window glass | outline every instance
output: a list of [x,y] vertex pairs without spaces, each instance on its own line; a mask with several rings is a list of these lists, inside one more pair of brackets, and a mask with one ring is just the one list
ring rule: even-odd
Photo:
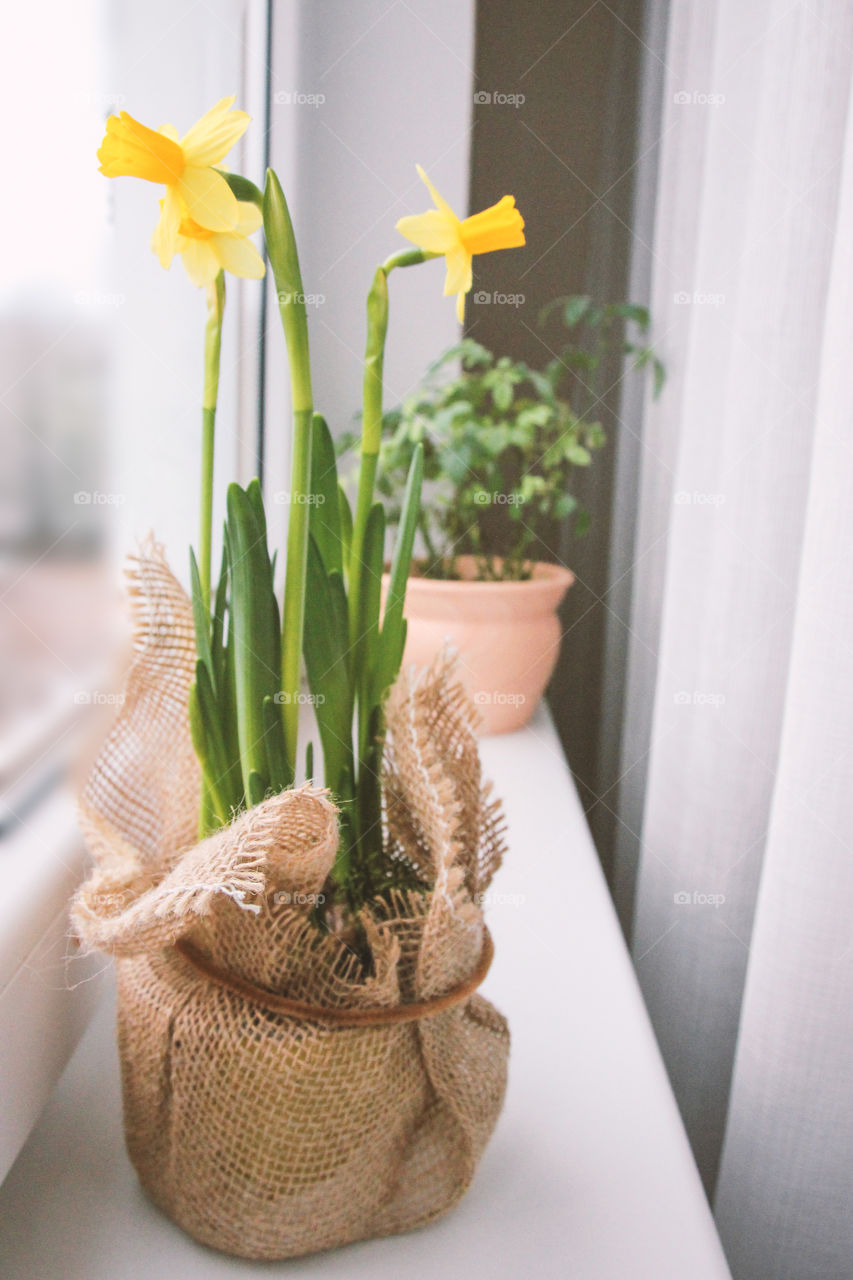
[[111,490],[104,445],[116,318],[124,300],[110,284],[108,221],[110,194],[93,158],[107,113],[123,105],[110,93],[103,10],[98,0],[17,6],[14,38],[0,43],[0,82],[4,99],[4,224],[0,242],[0,708],[0,831],[15,825],[38,794],[59,774],[75,740],[74,728],[84,706],[110,695],[103,688],[114,625],[104,551],[109,512],[122,498]]

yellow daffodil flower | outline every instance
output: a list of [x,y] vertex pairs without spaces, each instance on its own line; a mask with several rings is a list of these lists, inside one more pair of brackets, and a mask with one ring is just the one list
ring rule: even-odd
[[180,140],[174,126],[166,124],[155,130],[147,128],[125,112],[108,117],[105,137],[98,152],[100,171],[108,177],[132,176],[165,185],[165,197],[161,203],[161,217],[151,245],[166,267],[176,251],[179,228],[185,210],[195,224],[212,232],[222,233],[236,230],[239,217],[238,203],[224,177],[214,168],[244,133],[250,121],[247,112],[232,110],[234,96],[220,100]]
[[[243,278],[259,279],[265,275],[265,264],[257,250],[247,237],[261,227],[263,219],[261,212],[252,202],[238,202],[238,222],[232,230],[221,232],[212,231],[199,225],[184,208],[180,221],[176,241],[176,250],[180,255],[191,282],[198,286],[212,284],[221,268]],[[151,244],[157,235],[156,230]]]
[[404,217],[397,222],[395,229],[425,252],[444,255],[447,267],[444,295],[457,294],[457,314],[460,324],[464,318],[465,296],[472,288],[472,261],[475,254],[525,245],[524,220],[516,208],[514,197],[507,195],[494,205],[461,221],[441,196],[419,164],[416,171],[427,187],[436,207],[422,214]]

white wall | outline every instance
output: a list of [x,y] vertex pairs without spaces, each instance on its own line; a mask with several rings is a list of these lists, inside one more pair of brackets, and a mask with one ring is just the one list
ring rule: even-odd
[[[162,188],[130,178],[109,180],[115,212],[115,285],[124,301],[114,312],[119,341],[114,416],[111,433],[111,487],[125,499],[117,509],[116,554],[132,551],[134,540],[151,528],[164,544],[174,571],[186,582],[189,544],[197,544],[200,454],[200,413],[205,293],[190,283],[178,258],[166,273],[148,247]],[[248,106],[256,118],[249,137],[229,154],[226,164],[238,171],[248,169],[251,150],[256,152],[260,135],[257,85],[262,85],[266,63],[259,0],[206,0],[204,11],[163,0],[111,6],[114,110],[124,109],[154,128],[169,120],[182,133],[223,95],[237,94],[237,106]],[[222,522],[226,482],[234,478],[243,458],[254,453],[254,399],[257,370],[257,324],[251,322],[251,309],[260,305],[260,288],[256,282],[238,282],[229,276],[217,436],[215,524]],[[244,299],[250,317],[241,316]]]
[[[309,313],[316,406],[337,433],[351,426],[360,402],[365,298],[376,264],[407,244],[393,228],[398,217],[430,207],[429,197],[414,169],[420,162],[459,214],[466,214],[473,82],[474,0],[276,0],[271,59],[271,159],[286,192],[298,237],[306,292],[325,299]],[[116,512],[116,549],[123,553],[152,526],[180,577],[186,579],[187,546],[197,540],[200,398],[204,294],[189,284],[178,261],[165,273],[147,246],[157,214],[158,188],[130,178],[109,182],[115,205],[116,288],[125,299],[116,312],[119,346],[111,486],[126,499]],[[112,6],[116,104],[154,127],[169,119],[182,132],[219,97],[234,91],[253,116],[253,126],[226,163],[262,184],[265,54],[263,0],[206,0],[202,22],[197,9],[177,10],[171,0]],[[215,519],[221,520],[226,482],[254,474],[259,285],[230,279],[217,439]],[[387,402],[390,407],[414,387],[427,364],[458,337],[453,300],[442,298],[444,264],[437,262],[394,275],[386,371]],[[267,498],[288,486],[290,418],[286,358],[273,286],[267,320]],[[277,545],[284,536],[285,508],[269,502],[271,536]],[[312,95],[319,105],[293,99]]]

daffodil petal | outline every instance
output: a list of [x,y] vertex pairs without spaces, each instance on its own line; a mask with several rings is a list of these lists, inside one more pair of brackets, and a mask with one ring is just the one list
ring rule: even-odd
[[265,264],[254,245],[245,236],[225,233],[214,235],[209,243],[221,267],[239,277],[254,279],[261,279],[265,273]]
[[164,199],[161,202],[161,211],[160,218],[152,234],[151,247],[163,267],[169,269],[174,254],[178,251],[178,234],[181,218],[181,204],[175,187],[171,186],[166,188]]
[[452,221],[443,213],[435,209],[418,215],[412,215],[401,218],[396,225],[397,231],[426,252],[446,253],[459,245],[459,224],[455,219]]
[[184,159],[181,147],[164,134],[146,127],[125,112],[121,112],[119,116],[111,115],[107,120],[105,137],[97,154],[100,161],[100,170],[106,177],[131,176],[166,185],[177,181],[184,168]]
[[181,140],[181,145],[187,164],[205,166],[219,163],[247,129],[251,119],[245,111],[231,111],[235,98],[232,96],[221,100],[194,124]]
[[464,323],[466,291],[460,291],[457,295],[456,311],[458,322],[463,325]]
[[210,240],[181,239],[180,250],[182,262],[192,283],[197,286],[204,286],[215,280],[220,268],[219,261]]
[[472,284],[472,262],[471,255],[461,246],[445,254],[447,270],[444,288],[444,296],[468,292]]
[[226,231],[235,229],[239,216],[239,209],[237,200],[224,178],[216,170],[188,164],[177,184],[177,188],[191,218],[201,226],[212,231]]
[[418,175],[427,187],[433,200],[437,210],[443,213],[458,223],[459,219],[448,203],[441,196],[421,166],[417,165],[416,167]]
[[523,232],[524,221],[520,213],[515,207],[515,198],[507,195],[494,205],[463,220],[460,229],[460,237],[469,253],[474,254],[522,246],[526,243]]
[[232,108],[237,95],[230,95],[220,99],[201,117],[195,123],[185,136],[188,137],[196,131],[204,131],[214,125]]
[[263,219],[262,211],[252,202],[238,202],[238,220],[235,230],[239,235],[249,235],[262,227]]

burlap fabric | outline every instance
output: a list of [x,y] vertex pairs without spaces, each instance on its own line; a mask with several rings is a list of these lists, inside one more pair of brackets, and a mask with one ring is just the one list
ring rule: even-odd
[[[118,977],[118,1029],[127,1147],[140,1179],[158,1205],[199,1241],[256,1260],[282,1258],[415,1228],[448,1210],[467,1189],[504,1098],[509,1040],[505,1019],[477,993],[431,1015],[389,1025],[342,1026],[323,1018],[321,1010],[386,1009],[432,1000],[466,982],[482,956],[486,939],[480,901],[502,854],[501,815],[483,785],[467,701],[443,665],[419,683],[404,677],[390,695],[385,795],[388,852],[416,867],[425,889],[386,895],[363,912],[373,962],[368,968],[341,938],[320,929],[311,914],[313,895],[321,894],[337,850],[336,810],[324,791],[308,786],[270,798],[200,844],[195,836],[200,781],[187,727],[187,694],[195,661],[190,604],[156,547],[149,546],[131,566],[131,593],[136,615],[136,653],[122,709],[82,795],[80,815],[96,867],[74,902],[72,922],[85,947],[115,954]],[[242,983],[317,1007],[311,1018],[289,1016],[208,976],[187,954]]]

